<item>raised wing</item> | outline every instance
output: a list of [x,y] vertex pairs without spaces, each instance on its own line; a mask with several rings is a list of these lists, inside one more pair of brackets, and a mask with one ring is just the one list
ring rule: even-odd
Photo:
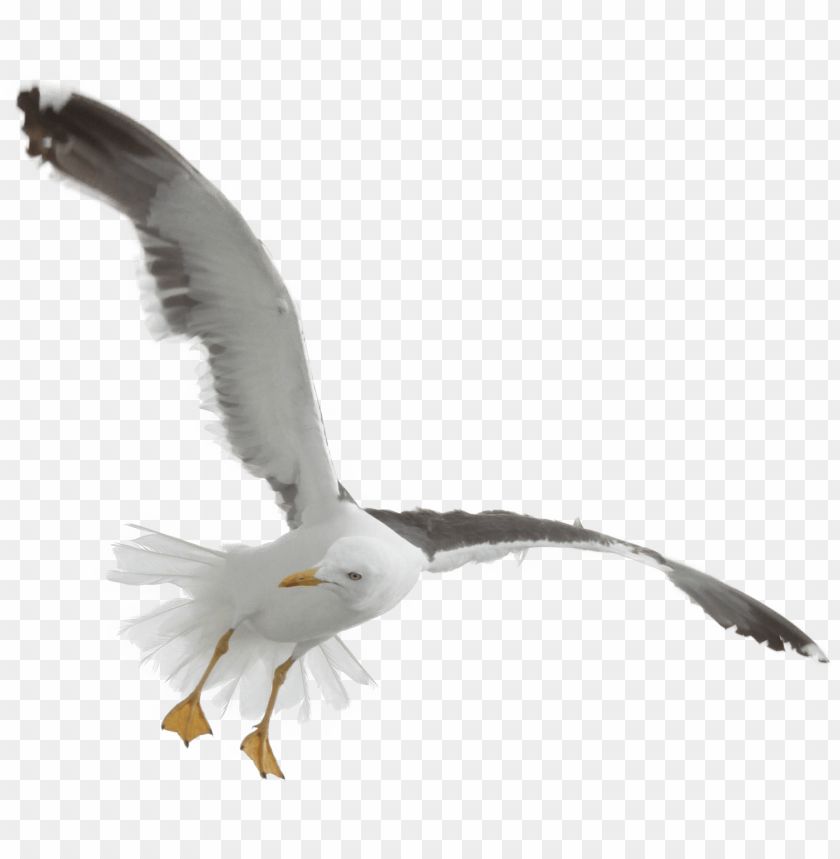
[[130,218],[141,242],[150,279],[144,298],[154,335],[181,335],[200,338],[209,360],[209,399],[204,405],[219,413],[229,448],[252,474],[268,480],[292,528],[300,524],[309,504],[339,498],[339,489],[328,450],[320,411],[307,362],[301,327],[293,300],[265,250],[234,206],[175,150],[142,125],[100,103],[77,94],[47,97],[36,88],[21,92],[17,102],[25,117],[23,128],[30,140],[28,154],[46,161]]
[[669,559],[652,550],[584,528],[577,519],[573,525],[504,511],[486,511],[474,515],[460,510],[443,513],[422,509],[400,513],[384,510],[366,509],[369,513],[425,552],[428,559],[427,570],[438,573],[453,570],[471,562],[490,562],[511,554],[525,555],[528,549],[540,547],[563,547],[612,553],[635,560],[660,570],[724,629],[734,628],[738,634],[751,637],[774,650],[781,651],[787,643],[800,654],[826,663],[828,659],[817,645],[791,622],[759,601],[711,576]]

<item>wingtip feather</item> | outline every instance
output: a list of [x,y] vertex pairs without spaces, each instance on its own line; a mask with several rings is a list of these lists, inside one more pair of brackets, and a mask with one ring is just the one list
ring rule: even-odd
[[805,645],[802,650],[802,655],[815,659],[822,663],[828,663],[829,660],[819,646],[815,642],[811,642]]

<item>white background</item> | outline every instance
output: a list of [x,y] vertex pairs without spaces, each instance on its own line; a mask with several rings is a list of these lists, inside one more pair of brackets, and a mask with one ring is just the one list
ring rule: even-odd
[[505,509],[570,520],[643,544],[725,579],[787,615],[838,660],[838,487],[838,29],[825,4],[562,4],[435,4],[312,6],[237,4],[34,3],[3,3],[0,99],[3,409],[2,755],[4,856],[366,857],[836,856],[840,846],[837,667],[771,652],[721,629],[648,567],[560,550],[423,579],[397,610],[345,636],[380,688],[352,689],[352,707],[340,714],[318,704],[304,727],[289,712],[273,724],[274,747],[288,780],[263,782],[237,746],[250,727],[232,710],[188,750],[158,726],[175,697],[117,637],[119,621],[176,594],[171,587],[141,592],[104,581],[112,542],[129,536],[133,520],[206,545],[271,540],[283,530],[270,491],[220,452],[200,428],[194,354],[176,343],[155,343],[143,329],[134,272],[139,250],[128,222],[52,179],[26,156],[14,102],[20,83],[57,79],[130,114],[174,144],[235,202],[270,250],[300,307],[332,451],[343,483],[364,506]]

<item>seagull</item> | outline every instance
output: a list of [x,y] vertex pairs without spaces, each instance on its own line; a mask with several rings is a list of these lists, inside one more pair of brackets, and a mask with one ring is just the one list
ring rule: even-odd
[[265,249],[236,208],[178,152],[141,124],[97,101],[76,93],[33,87],[18,94],[30,156],[52,164],[60,178],[68,179],[130,218],[142,247],[146,273],[139,283],[151,333],[158,337],[180,337],[198,341],[208,365],[202,405],[218,415],[226,443],[248,472],[268,482],[290,529],[279,540],[256,547],[236,545],[215,551],[145,528],[138,538],[114,546],[118,569],[108,573],[109,580],[129,585],[175,583],[185,594],[124,625],[121,631],[184,697],[163,719],[162,730],[176,732],[185,744],[212,731],[201,705],[204,688],[217,689],[211,703],[222,711],[237,694],[243,717],[262,712],[262,718],[240,745],[265,779],[268,773],[284,778],[269,742],[269,723],[275,710],[299,704],[307,716],[313,682],[328,701],[339,707],[349,704],[341,673],[361,684],[373,682],[338,634],[384,614],[404,599],[424,571],[441,573],[515,554],[521,562],[529,548],[569,548],[616,554],[656,568],[721,626],[779,651],[789,648],[804,656],[828,662],[818,645],[785,617],[739,590],[658,552],[584,527],[578,519],[572,524],[499,510],[476,513],[422,509],[399,512],[361,507],[339,482],[331,459],[295,303]]

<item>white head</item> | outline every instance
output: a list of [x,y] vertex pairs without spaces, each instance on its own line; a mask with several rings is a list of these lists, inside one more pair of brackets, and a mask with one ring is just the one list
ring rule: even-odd
[[280,583],[278,587],[318,586],[335,594],[350,608],[371,618],[379,616],[393,607],[405,597],[418,579],[421,569],[421,555],[419,551],[402,552],[385,541],[369,537],[344,537],[334,542],[320,563],[310,569],[289,576]]

